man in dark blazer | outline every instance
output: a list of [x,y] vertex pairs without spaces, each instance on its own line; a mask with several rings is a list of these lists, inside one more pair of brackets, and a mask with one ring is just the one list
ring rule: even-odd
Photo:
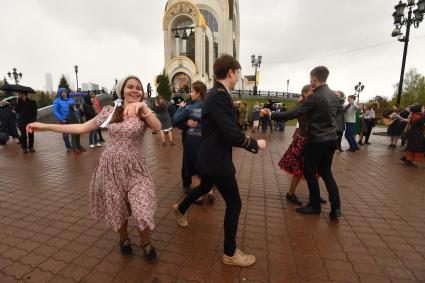
[[198,155],[197,166],[202,175],[202,181],[199,187],[191,191],[181,203],[173,206],[177,219],[177,225],[184,227],[188,227],[187,215],[188,209],[195,200],[209,192],[213,185],[216,186],[226,203],[226,210],[224,222],[224,253],[222,257],[222,262],[229,265],[248,266],[256,262],[255,256],[246,254],[236,248],[236,239],[241,203],[238,187],[235,175],[236,171],[232,159],[232,147],[239,147],[256,154],[259,149],[266,149],[266,140],[256,140],[246,136],[241,130],[234,116],[234,106],[229,91],[233,91],[239,79],[241,66],[237,60],[229,55],[224,55],[217,59],[214,65],[215,84],[205,98],[201,121],[202,133],[202,139]]
[[34,147],[34,133],[29,133],[27,134],[26,130],[26,126],[32,122],[36,122],[37,118],[37,105],[35,101],[28,98],[28,93],[19,93],[19,97],[18,102],[16,107],[16,111],[19,115],[18,120],[18,127],[21,133],[20,141],[22,149],[25,154],[29,152],[35,152]]
[[334,153],[338,146],[336,128],[336,114],[339,103],[334,91],[331,90],[326,83],[330,71],[325,66],[320,66],[313,69],[310,74],[310,82],[314,90],[313,94],[302,104],[290,111],[277,113],[272,113],[268,110],[263,110],[263,114],[268,114],[272,119],[287,121],[308,113],[308,122],[307,141],[304,150],[304,175],[307,181],[310,194],[310,201],[307,206],[295,209],[297,212],[305,214],[318,214],[321,212],[320,191],[317,176],[318,172],[325,182],[331,204],[330,218],[334,218],[341,217],[339,190],[331,171],[331,167]]

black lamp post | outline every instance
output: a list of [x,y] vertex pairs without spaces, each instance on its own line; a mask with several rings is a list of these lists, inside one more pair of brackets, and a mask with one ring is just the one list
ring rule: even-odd
[[355,96],[357,97],[358,101],[359,103],[360,101],[360,93],[363,92],[363,91],[365,87],[360,81],[354,88],[355,90]]
[[11,79],[13,78],[15,82],[15,84],[17,84],[21,81],[22,77],[22,73],[20,72],[18,73],[16,68],[13,68],[13,72],[8,72],[7,74],[10,80]]
[[[399,42],[404,42],[404,47],[400,79],[398,92],[397,97],[397,104],[400,104],[403,86],[405,67],[406,60],[409,40],[410,36],[410,30],[412,23],[415,28],[418,28],[424,17],[425,11],[425,0],[419,0],[416,2],[416,0],[407,0],[407,4],[401,1],[395,6],[395,10],[393,14],[395,28],[392,33],[392,37],[398,37]],[[401,28],[405,25],[406,27],[406,34],[404,37]],[[405,16],[405,8],[408,7],[408,11],[407,18]],[[413,9],[416,4],[418,7],[414,10]]]
[[254,95],[257,95],[257,68],[260,68],[262,61],[262,57],[260,54],[256,59],[256,55],[252,55],[251,58],[252,67],[255,67],[255,80],[254,91]]
[[78,65],[76,65],[74,66],[76,77],[76,91],[78,92],[79,91],[78,82]]

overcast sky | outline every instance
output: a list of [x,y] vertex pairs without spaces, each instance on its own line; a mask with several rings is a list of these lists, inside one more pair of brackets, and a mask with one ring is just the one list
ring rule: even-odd
[[[393,7],[397,1],[385,0],[240,0],[241,34],[241,60],[244,75],[254,74],[250,64],[250,54],[262,54],[264,63],[261,67],[260,90],[286,90],[286,80],[290,79],[289,90],[299,92],[302,86],[308,82],[310,69],[318,65],[327,65],[331,73],[328,83],[332,87],[352,94],[354,85],[360,81],[366,86],[362,97],[369,98],[378,95],[392,96],[393,84],[399,81],[403,44],[391,37]],[[154,78],[164,68],[162,20],[166,0],[36,0],[14,1],[1,0],[0,33],[2,37],[0,48],[0,73],[2,77],[15,66],[23,75],[22,84],[41,90],[45,84],[44,73],[52,73],[55,87],[61,74],[67,74],[75,78],[74,65],[79,65],[79,82],[94,82],[111,89],[115,78],[130,73],[139,75],[145,83],[152,82]],[[406,68],[416,67],[420,73],[425,74],[425,20],[418,29],[412,29]]]

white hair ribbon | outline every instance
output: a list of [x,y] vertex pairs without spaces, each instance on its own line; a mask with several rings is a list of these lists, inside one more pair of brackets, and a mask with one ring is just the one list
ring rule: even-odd
[[113,116],[115,111],[116,111],[116,108],[122,106],[122,100],[120,99],[118,99],[114,101],[114,107],[111,113],[106,120],[100,127],[103,128],[107,128],[107,127],[112,119]]

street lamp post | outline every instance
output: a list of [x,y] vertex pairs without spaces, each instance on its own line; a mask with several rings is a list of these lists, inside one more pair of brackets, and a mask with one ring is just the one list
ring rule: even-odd
[[363,91],[365,87],[360,81],[354,88],[355,90],[355,96],[357,97],[359,104],[360,102],[360,93],[363,92]]
[[16,68],[13,68],[13,72],[8,72],[7,74],[10,80],[11,79],[13,78],[15,82],[15,84],[17,84],[21,81],[22,77],[22,73],[20,72],[18,73]]
[[262,57],[260,54],[256,59],[256,55],[252,55],[251,58],[252,67],[255,67],[255,80],[254,91],[254,95],[257,95],[257,68],[260,68],[262,61]]
[[79,90],[78,83],[78,65],[76,65],[74,66],[76,77],[76,92],[80,91]]
[[[411,24],[416,28],[418,28],[424,17],[425,11],[425,0],[419,0],[416,2],[416,0],[407,0],[407,4],[401,1],[395,6],[395,10],[393,14],[395,28],[392,33],[392,37],[398,37],[399,42],[404,42],[404,48],[403,55],[401,72],[398,91],[397,98],[397,104],[400,104],[403,87],[404,76],[407,53],[410,34]],[[401,28],[405,25],[406,27],[406,34],[404,37]],[[408,7],[408,11],[407,18],[405,16],[405,8]],[[418,7],[414,10],[413,9],[416,4]]]

